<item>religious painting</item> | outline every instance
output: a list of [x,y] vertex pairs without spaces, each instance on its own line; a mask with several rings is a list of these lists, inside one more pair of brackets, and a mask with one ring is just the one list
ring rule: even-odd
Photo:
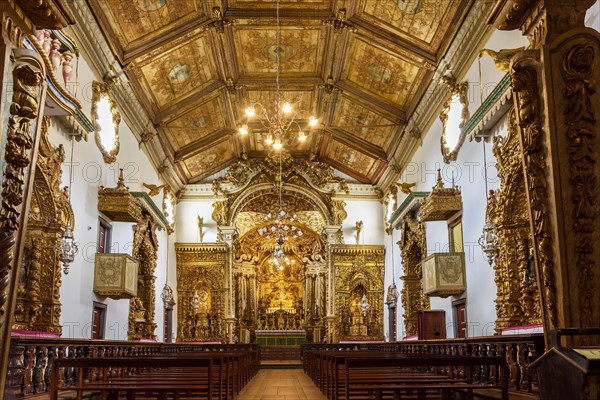
[[343,166],[348,168],[364,176],[369,177],[372,173],[373,168],[376,160],[372,157],[358,151],[339,141],[335,140],[328,146],[327,153],[327,157],[333,160],[335,160]]
[[356,39],[353,44],[350,57],[347,79],[353,83],[370,92],[391,102],[396,106],[405,108],[423,78],[422,68],[415,57],[401,56],[362,40]]

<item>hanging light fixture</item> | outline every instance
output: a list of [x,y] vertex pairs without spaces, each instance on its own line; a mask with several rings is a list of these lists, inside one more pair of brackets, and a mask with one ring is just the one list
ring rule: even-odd
[[168,285],[169,265],[169,244],[170,234],[167,234],[167,252],[166,273],[166,277],[165,284],[160,295],[165,307],[171,307],[175,305],[174,297],[172,288]]
[[247,135],[251,130],[248,124],[254,117],[258,117],[266,131],[265,144],[270,145],[273,149],[278,151],[282,149],[285,141],[289,140],[290,136],[295,134],[299,142],[304,142],[307,138],[306,132],[303,130],[303,126],[309,129],[317,126],[319,119],[312,115],[309,116],[308,121],[300,116],[304,111],[294,111],[292,104],[288,101],[282,98],[280,87],[280,53],[282,52],[281,41],[281,32],[279,16],[279,1],[276,2],[276,45],[275,49],[276,71],[276,96],[274,104],[266,106],[260,103],[254,103],[245,109],[246,122],[237,129],[241,135]]
[[[71,226],[71,219],[69,214],[66,225],[65,230],[61,239],[57,244],[57,251],[59,259],[63,266],[63,271],[66,276],[70,270],[70,265],[73,261],[78,251],[78,243],[75,242],[73,232]],[[74,142],[74,136],[71,134],[71,145],[70,164],[69,175],[68,198],[69,204],[71,203],[72,183],[73,162]]]
[[395,275],[394,252],[394,229],[392,225],[391,236],[391,240],[392,244],[391,248],[392,274],[392,283],[388,286],[386,299],[386,304],[390,307],[396,307],[399,294],[397,288],[395,284]]
[[[495,224],[492,222],[491,217],[488,212],[490,197],[494,195],[494,191],[488,191],[488,178],[487,167],[486,144],[485,146],[486,139],[482,138],[483,148],[484,176],[485,183],[486,203],[486,217],[481,237],[479,238],[478,242],[488,259],[490,266],[492,266],[496,255],[498,251],[499,239]],[[481,53],[478,60],[479,70],[480,104],[480,108],[483,104],[483,92],[481,66]]]

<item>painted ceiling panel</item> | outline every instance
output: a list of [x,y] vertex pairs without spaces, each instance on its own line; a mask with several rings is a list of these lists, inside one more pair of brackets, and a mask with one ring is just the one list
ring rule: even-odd
[[375,25],[379,26],[388,31],[404,38],[418,46],[435,54],[449,29],[454,17],[464,2],[459,0],[448,1],[434,0],[362,0],[359,5],[357,14]]
[[216,69],[207,35],[199,33],[194,39],[173,48],[173,44],[166,45],[154,52],[158,56],[140,62],[136,62],[137,66],[133,71],[142,84],[146,97],[150,100],[154,110],[158,111],[177,103],[191,94],[203,89],[210,83],[218,79]]
[[356,40],[351,52],[348,67],[347,79],[354,84],[367,91],[388,101],[401,108],[405,108],[411,97],[415,92],[422,78],[421,67],[412,60],[398,55],[361,40]]
[[392,140],[394,131],[397,130],[398,124],[367,108],[355,100],[347,96],[341,96],[336,105],[331,128],[345,130],[353,135],[382,149],[386,149]]
[[177,25],[181,25],[200,17],[202,12],[196,6],[197,2],[186,0],[130,0],[126,1],[120,0],[95,0],[92,4],[99,6],[113,30],[122,49],[126,50],[153,39],[171,30]]
[[192,179],[192,178],[206,174],[223,164],[232,160],[235,156],[230,138],[221,142],[208,149],[183,160],[183,163],[188,172],[188,178]]
[[355,177],[366,177],[373,180],[378,164],[376,159],[353,148],[337,140],[331,140],[327,147],[326,156],[329,160],[334,160],[340,167],[341,171]]
[[168,138],[176,151],[194,142],[202,139],[220,130],[226,126],[226,115],[224,103],[221,96],[216,96],[208,101],[192,109],[180,116],[165,124],[164,129]]
[[310,28],[286,28],[281,30],[280,45],[277,47],[276,36],[277,31],[275,27],[247,27],[245,28],[235,28],[237,57],[241,67],[241,75],[250,75],[269,74],[274,80],[276,69],[276,57],[279,52],[281,75],[297,74],[316,75],[321,61],[323,50],[323,39],[325,32],[324,27]]

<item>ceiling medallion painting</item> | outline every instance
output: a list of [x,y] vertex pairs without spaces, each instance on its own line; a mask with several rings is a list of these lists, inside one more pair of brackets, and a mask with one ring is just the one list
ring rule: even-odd
[[197,90],[204,88],[210,83],[218,79],[207,34],[198,29],[188,41],[174,47],[172,43],[162,47],[136,62],[133,71],[145,89],[146,93],[151,94],[152,107],[154,111],[162,110],[187,97]]
[[227,125],[224,113],[225,108],[222,96],[216,96],[197,107],[190,110],[170,121],[164,124],[163,128],[167,135],[175,151],[190,144],[195,141],[202,139],[220,130]]
[[280,45],[276,45],[276,38],[277,32],[276,28],[266,28],[234,27],[236,34],[237,54],[241,69],[241,75],[251,74],[274,73],[276,68],[276,57],[278,52],[281,65],[281,71],[285,74],[299,73],[316,75],[322,58],[325,32],[323,26],[299,28],[282,26],[281,31]]
[[347,79],[353,83],[371,92],[375,95],[383,98],[402,108],[406,107],[408,101],[415,92],[419,82],[423,79],[423,74],[419,65],[423,65],[423,60],[418,57],[401,57],[365,41],[357,39],[354,43],[351,53],[351,61],[348,68]]
[[188,172],[188,176],[192,177],[205,174],[222,165],[230,161],[234,156],[232,146],[230,140],[227,139],[207,150],[190,157],[184,160],[183,163]]
[[381,165],[381,162],[372,157],[353,148],[337,140],[332,140],[328,146],[326,153],[326,157],[331,163],[335,165],[344,172],[348,171],[352,171],[355,177],[358,173],[363,177],[362,181],[368,181],[369,177],[374,177],[373,180],[377,181],[378,170]]

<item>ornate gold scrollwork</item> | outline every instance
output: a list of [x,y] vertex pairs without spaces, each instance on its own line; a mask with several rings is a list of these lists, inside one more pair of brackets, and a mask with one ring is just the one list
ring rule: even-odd
[[517,111],[517,122],[525,168],[526,186],[529,192],[529,205],[531,212],[535,246],[533,246],[538,269],[541,273],[540,284],[543,289],[543,305],[547,312],[546,329],[552,329],[557,326],[558,321],[556,279],[554,269],[553,245],[550,220],[550,213],[548,201],[549,197],[546,167],[546,148],[545,137],[541,122],[540,107],[540,100],[538,96],[538,74],[536,70],[537,60],[531,51],[524,51],[519,54],[513,62],[511,73],[511,83],[513,90],[514,101]]
[[438,168],[438,176],[436,186],[433,187],[430,193],[423,202],[419,210],[420,218],[421,221],[443,221],[447,220],[458,212],[462,210],[462,197],[460,188],[455,186],[453,180],[451,188],[445,188],[442,179],[440,170]]
[[[95,141],[102,154],[104,161],[109,164],[114,163],[120,148],[119,131],[119,125],[121,120],[121,116],[117,109],[117,105],[112,96],[111,87],[115,81],[105,82],[92,81],[92,98],[91,117],[95,130]],[[111,118],[111,124],[106,123],[106,118]]]
[[384,272],[384,246],[366,245],[333,245],[331,250],[333,267],[335,272],[335,286],[334,299],[336,320],[335,327],[335,332],[328,332],[334,338],[377,339],[382,340],[383,336]]
[[[158,243],[156,235],[156,226],[152,217],[148,213],[143,213],[141,219],[134,227],[133,248],[132,255],[138,262],[138,285],[137,296],[130,301],[129,322],[128,336],[130,340],[134,338],[155,338],[156,323],[154,322],[155,316],[155,272],[157,261]],[[143,320],[140,316],[143,309]]]
[[43,68],[39,59],[28,50],[17,49],[13,50],[15,57],[15,66],[12,72],[13,84],[12,100],[9,109],[6,137],[5,156],[5,165],[3,173],[2,190],[3,194],[0,209],[0,271],[0,329],[3,341],[9,328],[7,319],[13,314],[6,309],[6,301],[12,296],[8,293],[11,271],[14,267],[14,255],[15,237],[22,223],[21,206],[24,200],[24,183],[28,180],[25,175],[26,170],[30,169],[33,143],[32,129],[38,116],[39,98],[43,93]]
[[[225,271],[228,254],[227,244],[203,243],[186,244],[176,243],[176,250],[177,262],[178,328],[177,341],[186,341],[217,340],[225,341],[226,337],[225,306],[226,302]],[[198,309],[193,309],[192,300],[196,292],[198,293],[199,305]]]
[[60,301],[61,271],[60,264],[55,252],[56,245],[63,234],[67,221],[74,227],[74,219],[72,209],[65,192],[60,190],[61,170],[65,155],[62,144],[55,148],[50,144],[48,136],[50,117],[45,116],[42,121],[38,158],[36,164],[36,168],[25,242],[24,261],[18,282],[17,295],[17,303],[14,316],[13,329],[25,329],[61,333],[60,318],[61,308]]
[[403,317],[406,336],[412,336],[418,334],[418,311],[422,310],[426,310],[430,308],[430,302],[429,297],[424,295],[422,283],[422,266],[421,261],[427,256],[425,228],[425,224],[421,221],[418,221],[414,212],[409,212],[403,217],[402,224],[402,238],[397,244],[399,245],[403,262],[403,276],[401,276],[403,283],[403,287],[401,291],[401,300],[404,312]]
[[498,173],[500,180],[500,189],[489,196],[487,214],[496,227],[499,240],[499,249],[495,257],[495,280],[497,288],[496,308],[497,312],[496,330],[499,334],[505,327],[541,323],[541,313],[537,299],[539,295],[534,267],[530,260],[530,250],[533,246],[531,242],[527,201],[521,156],[521,147],[513,108],[509,113],[508,134],[506,138],[495,136],[493,151],[496,157]]
[[[441,150],[444,162],[447,163],[455,161],[466,137],[466,133],[462,131],[463,124],[469,119],[468,100],[468,82],[464,81],[459,83],[451,76],[446,75],[442,77],[442,81],[449,87],[451,94],[450,98],[444,103],[442,111],[439,117],[442,122]],[[462,107],[460,119],[458,126],[448,126],[449,116],[451,113],[451,108],[456,104]],[[448,134],[450,130],[459,130],[456,144],[451,150],[448,145]]]

